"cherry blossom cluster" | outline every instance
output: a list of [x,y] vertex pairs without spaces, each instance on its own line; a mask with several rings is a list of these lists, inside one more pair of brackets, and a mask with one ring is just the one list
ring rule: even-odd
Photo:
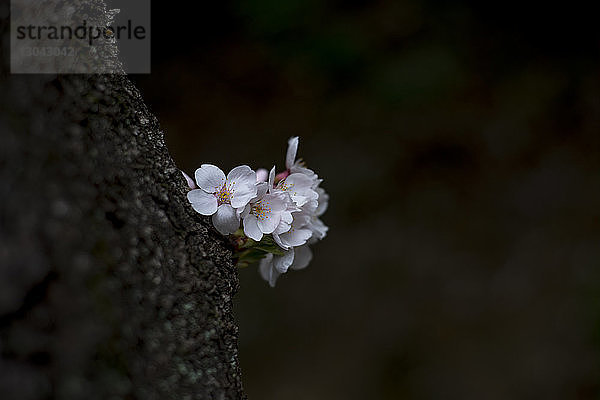
[[194,210],[203,215],[211,216],[214,227],[223,235],[230,235],[236,250],[238,265],[243,266],[258,260],[260,275],[274,287],[278,277],[290,269],[297,270],[305,268],[313,258],[309,246],[325,237],[329,228],[319,219],[327,209],[329,196],[320,186],[322,181],[315,172],[307,168],[301,160],[296,160],[298,137],[289,138],[284,171],[277,174],[274,167],[269,171],[262,169],[255,171],[246,165],[235,167],[226,175],[219,167],[209,164],[204,164],[195,171],[195,182],[185,174],[190,190],[187,197]]

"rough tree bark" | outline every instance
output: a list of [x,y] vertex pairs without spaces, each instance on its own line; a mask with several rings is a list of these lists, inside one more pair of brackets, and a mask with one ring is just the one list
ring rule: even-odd
[[[134,85],[124,75],[10,75],[8,69],[7,4],[1,5],[3,47],[0,92],[0,398],[5,399],[243,399],[237,355],[237,329],[232,312],[232,297],[238,289],[238,277],[224,242],[208,222],[189,207],[185,198],[186,184],[168,152],[157,120],[148,110]],[[78,13],[107,12],[101,0],[74,1]],[[120,68],[113,51],[98,52],[105,64]]]

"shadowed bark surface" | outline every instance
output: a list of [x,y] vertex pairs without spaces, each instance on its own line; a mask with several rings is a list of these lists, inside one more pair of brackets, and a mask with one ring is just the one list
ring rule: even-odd
[[[229,251],[207,219],[196,214],[185,200],[186,183],[167,151],[157,119],[148,110],[134,85],[124,75],[10,75],[8,71],[8,5],[2,5],[2,66],[0,88],[0,368],[0,391],[2,399],[243,399],[237,355],[237,331],[232,312],[232,297],[238,289],[238,277]],[[106,13],[103,1],[77,1],[78,13]],[[108,66],[119,67],[112,51],[98,52]]]

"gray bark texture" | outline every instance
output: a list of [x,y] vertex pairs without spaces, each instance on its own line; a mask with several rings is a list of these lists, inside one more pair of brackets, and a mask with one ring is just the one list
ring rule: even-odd
[[[2,58],[0,94],[0,399],[243,399],[237,351],[237,330],[232,311],[232,297],[238,289],[238,276],[223,238],[211,227],[209,219],[194,212],[186,200],[187,184],[169,154],[157,120],[149,111],[136,88],[125,75],[10,75],[8,69],[8,5],[1,5]],[[70,1],[77,6],[77,13],[104,15],[106,8],[101,0]],[[108,43],[104,51],[98,51],[99,60],[117,71],[120,66]]]

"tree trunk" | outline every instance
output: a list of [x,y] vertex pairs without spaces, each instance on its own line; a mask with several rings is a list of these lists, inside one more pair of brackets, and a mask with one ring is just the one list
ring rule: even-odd
[[[168,153],[160,126],[143,102],[138,91],[125,75],[10,75],[8,71],[8,21],[3,18],[0,112],[0,398],[5,399],[244,399],[237,355],[237,331],[232,312],[232,297],[238,289],[237,273],[224,241],[205,218],[194,212],[186,201],[186,182]],[[101,0],[77,0],[78,12],[107,12]],[[98,56],[111,68],[120,69],[113,51],[99,51]],[[6,3],[0,15],[7,17]]]

